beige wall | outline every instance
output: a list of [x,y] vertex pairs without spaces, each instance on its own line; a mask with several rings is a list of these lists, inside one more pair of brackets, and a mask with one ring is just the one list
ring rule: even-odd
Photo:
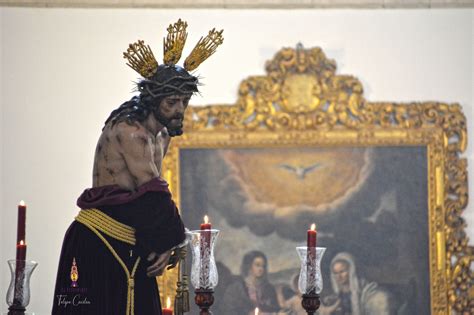
[[[3,76],[2,72],[3,68],[2,64],[3,58],[3,46],[1,43],[3,43],[3,28],[4,30],[3,21],[3,13],[0,8],[0,229],[3,227],[2,221],[3,219],[3,213],[2,209],[3,203],[3,143],[2,138],[3,124],[3,112],[2,108],[3,100]],[[6,268],[6,265],[3,253],[5,252],[3,246],[4,246],[3,237],[3,233],[0,232],[0,269]],[[0,271],[0,289],[2,286],[4,273]]]
[[[188,42],[184,55],[190,51],[195,41],[211,27],[216,26],[225,28],[225,43],[213,57],[199,68],[198,72],[203,78],[202,96],[193,101],[195,105],[235,102],[238,84],[247,75],[264,74],[264,63],[283,46],[294,46],[301,41],[306,47],[321,46],[329,57],[337,61],[339,73],[355,75],[363,82],[366,98],[372,101],[429,101],[459,102],[464,108],[470,128],[473,123],[473,10],[386,10],[382,11],[360,10],[270,10],[168,10],[134,9],[64,9],[0,8],[1,34],[1,85],[0,113],[3,117],[0,130],[1,143],[3,147],[0,190],[3,195],[0,206],[0,301],[4,299],[9,279],[5,260],[15,256],[16,203],[23,198],[29,204],[27,231],[28,257],[41,263],[32,278],[32,301],[29,309],[37,314],[49,314],[52,301],[56,269],[63,235],[77,211],[74,200],[90,184],[94,147],[104,120],[110,111],[129,98],[137,75],[125,65],[121,55],[129,43],[141,38],[149,42],[157,56],[161,55],[161,40],[165,26],[181,17],[190,23]],[[474,213],[472,203],[466,212],[470,237],[474,239]],[[474,174],[474,146],[470,145],[467,153],[470,175]],[[5,304],[0,302],[0,312],[6,310]],[[471,184],[470,195],[474,194]]]

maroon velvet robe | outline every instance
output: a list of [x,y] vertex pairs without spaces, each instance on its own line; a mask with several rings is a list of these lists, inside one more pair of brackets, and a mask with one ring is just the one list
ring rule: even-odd
[[[162,179],[156,178],[139,187],[136,191],[129,191],[114,185],[86,189],[76,203],[82,209],[97,208],[121,223],[134,227],[137,242],[134,247],[103,234],[131,271],[138,256],[142,258],[135,275],[135,315],[149,315],[162,314],[157,284],[154,277],[147,277],[146,269],[152,262],[146,261],[147,255],[153,251],[160,254],[181,243],[185,238],[184,227],[168,188],[168,184]],[[120,315],[126,313],[127,295],[127,278],[123,269],[107,247],[89,228],[74,220],[65,235],[58,268],[52,314]],[[70,276],[73,259],[75,259],[79,277],[77,282],[78,286],[74,287]]]

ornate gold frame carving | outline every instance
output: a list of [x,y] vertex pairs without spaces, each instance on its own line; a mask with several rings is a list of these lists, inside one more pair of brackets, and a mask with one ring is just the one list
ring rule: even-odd
[[[215,105],[188,108],[185,120],[186,129],[183,136],[174,140],[163,165],[164,174],[178,203],[180,199],[179,182],[179,148],[263,147],[313,145],[323,146],[346,145],[398,146],[403,145],[422,145],[427,147],[428,164],[429,249],[431,306],[432,314],[472,313],[474,309],[474,277],[470,267],[474,260],[474,247],[468,245],[468,239],[464,230],[466,224],[461,215],[468,202],[467,177],[467,161],[459,156],[465,151],[467,142],[466,119],[459,105],[434,102],[393,103],[387,102],[370,102],[364,99],[362,85],[356,77],[336,74],[336,63],[326,57],[320,48],[305,49],[300,44],[295,48],[283,48],[266,65],[267,76],[251,76],[240,83],[238,101],[233,105]],[[176,273],[171,272],[159,280],[160,287],[169,295],[175,291]]]

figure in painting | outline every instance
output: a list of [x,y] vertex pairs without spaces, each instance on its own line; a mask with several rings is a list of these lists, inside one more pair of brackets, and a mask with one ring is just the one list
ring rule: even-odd
[[291,287],[287,284],[281,285],[277,287],[277,296],[281,307],[280,311],[277,315],[307,315],[307,313],[302,306],[302,296],[299,291],[298,286],[299,274],[295,274],[291,282]]
[[391,294],[381,288],[374,282],[370,282],[363,278],[358,277],[353,257],[349,254],[344,252],[336,255],[332,260],[330,265],[331,275],[331,283],[334,294],[323,299],[319,312],[320,315],[386,315],[397,314],[393,304]]
[[269,282],[267,277],[268,263],[265,254],[259,251],[251,251],[244,256],[241,267],[241,277],[236,280],[226,289],[222,303],[226,309],[226,315],[255,315],[255,308],[259,307],[259,315],[276,315],[279,310],[279,306],[274,286]]

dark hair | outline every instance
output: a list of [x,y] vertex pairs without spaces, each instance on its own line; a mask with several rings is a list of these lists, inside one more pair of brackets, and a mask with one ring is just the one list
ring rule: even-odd
[[118,108],[111,112],[104,124],[104,128],[111,121],[112,126],[121,121],[126,121],[129,125],[136,121],[143,122],[148,116],[152,111],[152,107],[145,105],[143,101],[140,100],[140,97],[135,96],[130,100],[121,104]]
[[253,263],[256,258],[262,258],[264,261],[265,266],[264,269],[264,278],[268,277],[267,276],[267,268],[268,262],[266,257],[264,253],[260,251],[254,250],[256,251],[251,251],[246,254],[243,259],[241,267],[241,274],[244,278],[245,277],[247,276],[251,267]]
[[193,94],[198,92],[198,78],[190,74],[182,67],[175,65],[160,65],[152,78],[148,79],[144,79],[137,83],[137,89],[140,93],[139,96],[135,96],[130,100],[122,104],[110,114],[105,122],[104,127],[110,122],[114,125],[119,122],[124,121],[130,124],[136,121],[143,122],[148,116],[161,102],[165,97],[173,95]]

